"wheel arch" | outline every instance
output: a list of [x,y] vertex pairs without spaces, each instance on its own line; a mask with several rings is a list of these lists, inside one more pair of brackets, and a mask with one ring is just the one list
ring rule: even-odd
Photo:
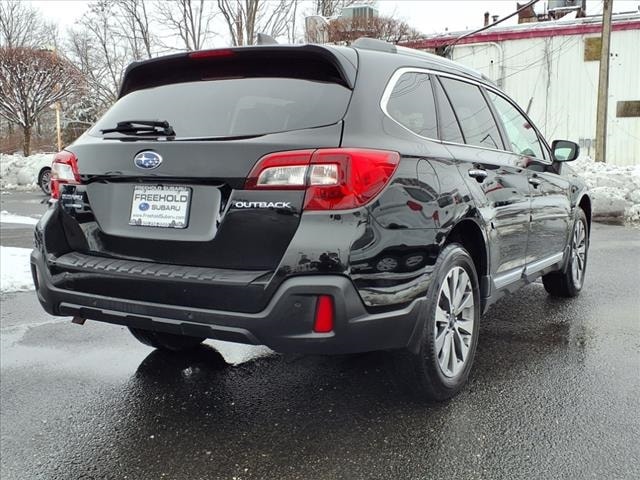
[[488,280],[490,269],[490,263],[489,252],[486,235],[483,229],[479,224],[476,219],[468,218],[464,218],[457,222],[445,238],[443,248],[450,243],[459,243],[467,250],[474,263],[480,284],[480,291],[482,299],[488,295],[490,282]]
[[587,220],[587,224],[588,232],[590,235],[591,229],[592,203],[590,197],[585,193],[580,199],[577,204],[585,213]]

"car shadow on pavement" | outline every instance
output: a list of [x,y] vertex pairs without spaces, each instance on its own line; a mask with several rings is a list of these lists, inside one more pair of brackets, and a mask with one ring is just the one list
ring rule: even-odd
[[[101,464],[110,466],[109,474],[125,474],[132,478],[201,478],[204,470],[210,478],[242,477],[248,467],[255,478],[318,478],[317,462],[322,462],[323,478],[343,478],[348,470],[358,479],[357,457],[362,463],[373,451],[378,455],[396,455],[408,445],[420,443],[424,464],[436,463],[453,442],[468,438],[469,431],[480,438],[487,432],[485,422],[501,417],[510,405],[534,401],[553,364],[572,362],[572,355],[581,355],[574,328],[580,329],[580,319],[557,316],[569,305],[545,301],[540,287],[526,287],[523,302],[499,302],[483,321],[476,361],[467,387],[449,403],[426,404],[407,395],[395,382],[389,352],[334,356],[310,356],[280,355],[260,358],[237,366],[228,365],[214,348],[205,344],[187,353],[152,351],[139,365],[133,375],[118,387],[118,393],[93,406],[87,405],[87,418],[98,417],[107,409],[110,420],[90,443],[108,438],[111,446]],[[460,457],[469,462],[479,461],[471,449]],[[381,473],[380,479],[396,476],[391,472]],[[559,388],[554,379],[546,388]]]
[[586,305],[584,300],[552,298],[547,295],[541,284],[537,283],[525,287],[519,295],[512,295],[494,305],[482,318],[478,348],[474,365],[467,388],[472,389],[482,384],[483,389],[502,388],[504,381],[512,383],[518,378],[528,378],[534,369],[554,368],[554,362],[579,367],[584,363],[587,350],[596,340],[596,333],[584,322]]

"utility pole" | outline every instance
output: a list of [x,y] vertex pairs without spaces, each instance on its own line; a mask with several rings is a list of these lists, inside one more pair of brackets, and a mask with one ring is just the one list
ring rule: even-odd
[[611,30],[612,10],[612,0],[604,0],[603,3],[601,47],[601,52],[599,70],[598,95],[597,108],[596,131],[596,152],[595,161],[606,162],[607,119],[608,101],[609,71],[610,45]]
[[56,119],[57,144],[58,151],[62,150],[61,127],[61,120],[60,116],[61,110],[61,104],[59,101],[55,103]]

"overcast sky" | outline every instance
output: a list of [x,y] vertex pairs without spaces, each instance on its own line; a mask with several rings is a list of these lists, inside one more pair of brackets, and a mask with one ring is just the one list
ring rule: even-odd
[[[406,21],[413,27],[424,33],[431,33],[442,32],[446,29],[453,31],[482,27],[484,12],[489,11],[491,15],[497,15],[501,17],[513,12],[516,8],[516,0],[495,0],[491,1],[475,0],[378,0],[377,5],[381,14],[393,15]],[[62,31],[80,18],[87,8],[88,0],[33,0],[32,4],[42,11],[45,16],[51,20],[58,22]],[[638,11],[640,0],[614,0],[614,12],[629,11]],[[587,0],[587,6],[588,14],[596,14],[601,12],[602,6],[602,1],[596,0]],[[220,36],[215,43],[219,46],[223,46],[227,43],[224,37]],[[505,25],[517,23],[517,18],[506,21]],[[525,4],[525,0],[520,1]]]

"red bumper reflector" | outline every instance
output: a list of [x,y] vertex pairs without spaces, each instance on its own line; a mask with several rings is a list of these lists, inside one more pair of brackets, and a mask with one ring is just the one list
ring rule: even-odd
[[314,325],[314,332],[319,333],[328,333],[333,330],[334,322],[334,309],[333,298],[328,295],[319,295],[316,306],[316,311]]

